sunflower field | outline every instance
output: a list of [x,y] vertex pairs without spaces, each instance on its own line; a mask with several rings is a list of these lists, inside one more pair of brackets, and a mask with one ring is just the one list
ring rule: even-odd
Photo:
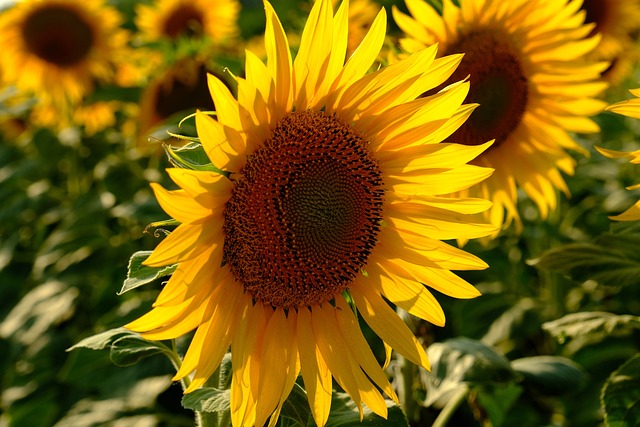
[[640,427],[640,132],[640,0],[0,0],[0,427],[311,426],[414,427]]

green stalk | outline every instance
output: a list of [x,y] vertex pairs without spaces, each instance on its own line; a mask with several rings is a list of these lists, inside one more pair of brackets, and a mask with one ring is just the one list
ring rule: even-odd
[[469,391],[469,387],[466,385],[462,385],[454,394],[442,410],[435,421],[432,425],[432,427],[445,427],[461,403],[465,401],[468,395]]

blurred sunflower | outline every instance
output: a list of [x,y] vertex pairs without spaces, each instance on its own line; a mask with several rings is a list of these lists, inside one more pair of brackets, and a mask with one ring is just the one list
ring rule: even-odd
[[137,119],[138,133],[138,141],[144,144],[153,129],[182,113],[181,118],[188,114],[195,113],[196,109],[211,111],[214,107],[211,97],[208,93],[207,76],[208,69],[202,61],[186,59],[175,64],[165,71],[157,75],[145,88],[141,97],[139,115]]
[[443,17],[423,0],[405,0],[413,18],[393,8],[394,19],[408,37],[400,40],[402,49],[411,52],[436,42],[440,44],[442,54],[465,53],[464,59],[448,83],[470,76],[471,88],[467,101],[481,104],[470,119],[451,136],[450,141],[474,146],[495,138],[493,146],[474,160],[473,164],[496,168],[494,174],[480,185],[460,193],[466,196],[489,198],[495,205],[485,214],[491,223],[505,228],[515,221],[517,230],[522,228],[516,206],[518,186],[537,204],[543,218],[557,206],[556,189],[570,193],[559,171],[572,175],[575,162],[564,149],[572,149],[586,153],[567,132],[591,133],[600,131],[598,126],[587,117],[599,113],[606,104],[593,99],[608,86],[599,80],[600,73],[606,68],[607,63],[585,63],[580,59],[595,48],[600,37],[585,38],[594,26],[583,25],[584,12],[579,12],[580,1],[517,0],[506,2],[499,0],[462,0],[459,8],[449,0],[444,0]]
[[640,28],[640,0],[584,0],[581,7],[586,13],[585,23],[595,23],[592,34],[600,33],[602,37],[600,42],[594,51],[590,53],[590,58],[609,61],[611,65],[602,75],[608,82],[615,83],[625,78],[631,71],[640,57],[640,50],[635,39]]
[[162,241],[144,263],[152,267],[179,264],[156,300],[153,310],[126,326],[152,340],[174,339],[197,328],[175,380],[194,374],[186,393],[202,386],[217,368],[230,345],[232,356],[231,415],[234,426],[262,426],[270,415],[274,421],[301,371],[315,421],[321,426],[327,423],[332,393],[332,376],[351,396],[362,413],[364,402],[375,414],[388,415],[381,391],[397,401],[396,395],[363,336],[351,306],[384,342],[388,360],[392,347],[413,363],[429,368],[425,350],[387,301],[439,326],[446,320],[439,304],[424,284],[456,298],[475,298],[479,291],[450,270],[485,269],[485,262],[440,240],[483,237],[496,229],[490,225],[470,222],[470,217],[490,206],[486,200],[439,196],[460,191],[486,178],[492,170],[466,164],[489,146],[439,143],[467,119],[475,105],[461,105],[470,85],[464,81],[428,98],[418,96],[447,80],[461,60],[460,54],[436,59],[436,47],[427,48],[391,66],[367,74],[384,42],[386,25],[385,9],[379,12],[363,42],[346,63],[348,3],[344,1],[334,16],[330,0],[316,1],[302,34],[300,49],[293,61],[283,28],[271,5],[265,1],[267,63],[247,52],[245,78],[237,78],[237,100],[217,77],[210,76],[208,84],[216,109],[216,120],[201,112],[196,114],[196,128],[204,150],[221,173],[177,168],[167,170],[180,189],[170,190],[151,184],[161,207],[181,224]]
[[5,81],[15,84],[20,89],[36,94],[38,98],[61,109],[80,100],[91,91],[97,81],[108,82],[114,77],[115,69],[113,61],[119,50],[124,48],[128,40],[128,33],[119,27],[121,19],[117,11],[100,1],[90,2],[81,2],[74,0],[24,0],[0,14],[0,59]]
[[233,36],[238,32],[237,19],[241,4],[236,0],[159,0],[152,5],[139,5],[136,11],[136,25],[142,34],[144,40],[151,41],[163,39],[168,40],[175,40],[181,37],[192,37],[207,36],[218,44]]
[[[640,119],[640,88],[631,91],[635,98],[610,105],[605,109],[626,116]],[[599,152],[609,158],[628,158],[632,164],[640,164],[640,150],[636,150],[631,152],[623,152],[596,147]],[[611,219],[622,221],[633,221],[640,220],[640,200],[630,208],[621,214],[616,216],[610,216]],[[640,189],[640,184],[626,188],[632,190]]]

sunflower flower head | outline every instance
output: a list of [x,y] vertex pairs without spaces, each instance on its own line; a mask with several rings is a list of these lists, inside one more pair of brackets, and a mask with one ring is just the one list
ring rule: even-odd
[[612,84],[622,81],[632,70],[640,57],[640,50],[635,39],[640,26],[640,0],[584,0],[581,7],[586,13],[585,22],[595,24],[591,34],[601,34],[601,39],[597,47],[589,54],[590,58],[597,60],[604,60],[610,62],[610,66],[603,73],[603,77]]
[[411,17],[394,8],[394,19],[407,36],[399,41],[402,49],[412,52],[437,42],[443,54],[464,53],[465,57],[449,82],[470,76],[471,88],[467,101],[481,104],[469,120],[450,137],[451,141],[473,146],[495,138],[493,146],[474,160],[474,164],[495,168],[494,174],[480,185],[462,191],[462,195],[489,198],[494,206],[484,215],[493,225],[506,227],[515,222],[519,231],[521,224],[516,206],[517,188],[521,188],[537,204],[541,217],[546,217],[557,205],[557,190],[570,193],[560,173],[573,174],[574,162],[565,149],[586,152],[573,139],[569,132],[592,133],[600,130],[588,117],[601,111],[606,104],[593,98],[606,88],[606,83],[599,81],[600,73],[607,67],[607,63],[585,62],[582,57],[592,51],[600,40],[600,36],[587,37],[594,25],[583,25],[585,13],[579,11],[580,1],[519,0],[506,2],[498,0],[461,0],[459,8],[449,0],[444,0],[442,16],[423,0],[405,0]]
[[154,4],[137,6],[136,25],[140,31],[145,41],[169,40],[176,40],[182,37],[207,37],[216,44],[221,44],[238,33],[237,18],[240,8],[239,2],[235,0],[158,0]]
[[212,164],[167,170],[178,189],[170,190],[151,184],[161,207],[180,224],[156,248],[144,264],[154,267],[178,264],[150,312],[126,326],[152,340],[174,339],[196,329],[175,380],[193,375],[187,393],[201,387],[215,371],[230,346],[232,355],[231,414],[233,426],[261,426],[270,418],[275,421],[297,377],[301,373],[316,424],[326,425],[331,403],[333,377],[352,398],[362,414],[364,404],[381,417],[388,415],[383,393],[397,401],[396,394],[361,332],[354,310],[384,342],[388,361],[392,348],[411,361],[428,369],[429,364],[423,347],[388,302],[436,325],[444,325],[444,312],[427,286],[456,298],[474,298],[480,293],[450,270],[486,269],[485,262],[441,240],[483,237],[495,231],[495,227],[470,220],[491,205],[487,200],[451,196],[489,177],[492,169],[468,164],[491,144],[463,145],[442,142],[468,118],[476,105],[463,105],[470,83],[461,81],[427,97],[419,97],[448,80],[461,60],[460,54],[436,59],[436,47],[426,48],[393,65],[368,73],[385,40],[386,14],[382,8],[357,50],[347,59],[349,1],[343,2],[334,15],[331,0],[315,2],[302,34],[300,48],[293,59],[284,30],[271,5],[266,1],[266,64],[248,50],[244,78],[237,77],[237,98],[218,77],[209,75],[208,87],[216,108],[215,117],[198,111],[195,118],[199,142]]
[[115,76],[115,60],[128,41],[128,33],[120,28],[121,19],[117,11],[101,1],[89,2],[80,2],[73,0],[33,0],[19,2],[0,15],[0,62],[3,68],[4,80],[12,83],[22,90],[35,94],[45,102],[62,109],[70,103],[77,103],[92,90],[96,82],[110,82]]

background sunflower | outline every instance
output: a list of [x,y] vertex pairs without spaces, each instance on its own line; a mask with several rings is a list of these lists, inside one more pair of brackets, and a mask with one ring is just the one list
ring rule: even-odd
[[606,104],[595,99],[608,85],[598,79],[608,64],[582,61],[583,56],[593,50],[599,41],[598,37],[586,38],[592,28],[583,24],[584,14],[577,13],[577,2],[516,1],[507,3],[489,0],[464,0],[459,8],[449,0],[444,1],[442,17],[423,0],[406,0],[411,16],[394,7],[394,18],[406,35],[399,43],[404,50],[413,51],[436,42],[440,45],[441,54],[464,53],[465,57],[451,81],[469,76],[472,88],[467,101],[481,104],[469,121],[450,137],[451,141],[473,146],[495,138],[492,148],[478,158],[474,163],[496,169],[492,177],[465,193],[472,196],[488,198],[495,204],[487,216],[493,225],[508,227],[514,220],[519,231],[521,227],[517,206],[517,188],[522,189],[537,205],[543,219],[557,207],[557,190],[570,194],[560,172],[572,174],[576,163],[565,150],[585,151],[569,132],[594,133],[599,131],[597,124],[588,118],[602,110]]
[[116,59],[128,41],[128,33],[120,28],[121,18],[116,10],[101,1],[93,2],[80,2],[72,0],[37,0],[33,1],[22,1],[0,14],[0,43],[3,47],[0,53],[0,60],[4,81],[11,84],[64,111],[90,93],[97,83],[109,83],[114,79]]

